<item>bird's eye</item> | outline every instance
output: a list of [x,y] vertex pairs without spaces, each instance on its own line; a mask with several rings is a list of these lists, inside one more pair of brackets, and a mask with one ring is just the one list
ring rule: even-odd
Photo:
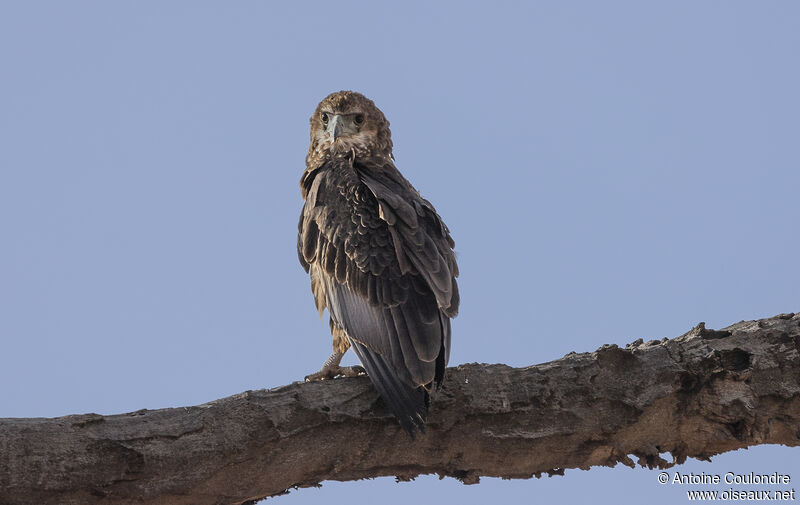
[[354,119],[356,125],[361,125],[364,121],[364,115],[362,114],[357,114]]
[[329,119],[327,113],[322,113],[321,115],[321,119],[323,123],[323,124],[327,124]]

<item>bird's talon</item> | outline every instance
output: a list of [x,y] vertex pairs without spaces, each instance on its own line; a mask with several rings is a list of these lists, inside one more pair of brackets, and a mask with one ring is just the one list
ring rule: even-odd
[[310,382],[321,381],[326,380],[333,377],[325,370],[319,370],[321,371],[305,376],[305,382]]
[[355,377],[367,374],[364,368],[360,366],[341,367],[339,366],[325,366],[320,371],[306,376],[305,379],[306,382],[321,381],[332,379],[339,377]]
[[340,367],[339,372],[341,376],[348,377],[357,377],[366,374],[366,370],[361,366],[357,366],[344,367]]

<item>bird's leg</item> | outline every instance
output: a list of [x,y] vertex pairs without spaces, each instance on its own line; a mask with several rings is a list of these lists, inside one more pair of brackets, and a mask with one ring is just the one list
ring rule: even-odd
[[355,377],[366,373],[362,366],[342,367],[339,365],[344,354],[343,352],[335,351],[323,364],[318,372],[306,376],[304,381],[320,381],[334,378],[339,376],[350,377]]

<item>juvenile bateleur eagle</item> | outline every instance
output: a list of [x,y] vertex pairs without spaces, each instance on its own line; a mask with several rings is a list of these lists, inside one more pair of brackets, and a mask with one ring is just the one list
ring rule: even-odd
[[[319,372],[306,376],[307,381],[359,375],[364,369],[401,426],[413,436],[416,430],[424,431],[430,391],[439,387],[443,380],[451,345],[451,318],[456,316],[459,304],[458,269],[449,230],[433,207],[395,168],[389,122],[371,100],[356,92],[340,91],[328,96],[320,102],[310,120],[310,144],[300,185],[304,204],[299,222],[297,247],[300,263],[310,275],[312,292],[320,315],[328,307],[334,351]],[[340,367],[340,360],[349,347],[353,348],[364,367]]]

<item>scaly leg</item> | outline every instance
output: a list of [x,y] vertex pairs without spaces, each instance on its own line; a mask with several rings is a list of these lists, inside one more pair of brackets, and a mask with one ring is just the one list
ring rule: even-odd
[[321,369],[317,372],[306,376],[304,381],[320,381],[334,378],[339,376],[350,377],[355,377],[367,373],[362,366],[343,367],[339,366],[344,353],[336,351],[332,354],[323,364]]

